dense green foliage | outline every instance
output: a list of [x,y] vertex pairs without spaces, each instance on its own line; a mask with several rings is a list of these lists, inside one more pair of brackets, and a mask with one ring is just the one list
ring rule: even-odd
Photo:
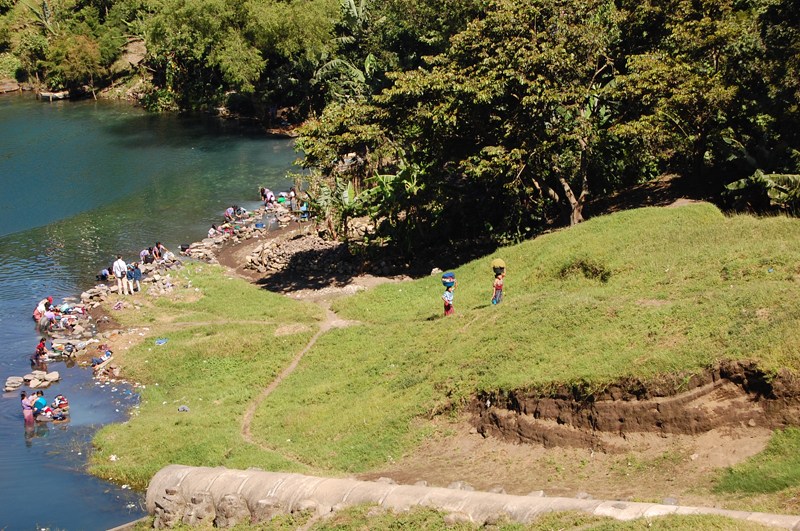
[[[497,238],[520,238],[540,230],[545,222],[559,216],[564,224],[580,223],[586,200],[666,172],[675,172],[701,183],[712,195],[722,193],[723,185],[756,172],[798,173],[798,53],[800,46],[795,2],[749,0],[661,1],[494,0],[462,31],[453,36],[445,52],[426,58],[418,69],[389,73],[390,86],[370,99],[353,98],[332,104],[303,128],[300,146],[306,153],[305,165],[321,170],[319,179],[348,179],[359,189],[372,187],[377,175],[394,175],[398,184],[389,195],[372,191],[355,197],[356,207],[378,219],[385,219],[381,236],[393,238],[407,246],[426,246],[432,241],[491,234]],[[752,209],[755,201],[771,203],[764,187],[750,186],[732,202]],[[348,152],[361,156],[363,164],[342,164]],[[772,195],[772,202],[791,207],[791,198]]]
[[300,118],[313,109],[321,110],[329,100],[361,94],[367,96],[386,85],[385,71],[417,67],[423,55],[443,51],[449,36],[463,28],[464,23],[480,13],[481,0],[433,0],[422,3],[397,0],[372,4],[350,0],[171,0],[41,0],[40,4],[21,0],[0,0],[0,67],[4,76],[44,83],[51,88],[103,87],[112,84],[136,85],[136,92],[144,95],[143,103],[154,110],[181,110],[226,105],[234,111],[274,121],[278,108],[291,107],[292,112],[280,118]]

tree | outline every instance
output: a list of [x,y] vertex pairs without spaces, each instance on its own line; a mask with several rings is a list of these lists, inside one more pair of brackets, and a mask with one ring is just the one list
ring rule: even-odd
[[69,88],[75,88],[82,85],[89,85],[94,93],[94,80],[105,74],[105,69],[102,64],[102,60],[99,45],[88,37],[84,35],[74,35],[61,33],[51,44],[48,50],[46,65],[48,72],[48,80],[55,86],[63,86]]
[[615,95],[626,107],[616,131],[620,135],[644,139],[664,158],[669,160],[674,170],[684,173],[688,171],[698,175],[704,164],[713,162],[715,144],[722,147],[722,133],[731,128],[741,133],[752,128],[749,120],[759,112],[757,108],[764,96],[764,78],[758,73],[760,58],[765,50],[759,36],[758,15],[760,7],[754,3],[734,0],[673,1],[649,0],[643,2],[622,2],[628,14],[623,33],[636,36],[627,44],[628,52],[622,75],[618,76]]
[[619,37],[618,14],[613,4],[605,0],[562,2],[543,0],[532,2],[497,0],[491,4],[486,17],[471,22],[466,30],[454,37],[449,51],[431,60],[429,69],[396,75],[394,86],[375,99],[387,116],[384,123],[401,145],[419,152],[426,150],[442,166],[448,160],[461,167],[468,177],[489,186],[499,185],[514,196],[535,194],[558,205],[569,225],[582,221],[582,209],[590,191],[589,167],[599,132],[610,124],[611,109],[606,100],[607,88],[616,71],[611,52]]

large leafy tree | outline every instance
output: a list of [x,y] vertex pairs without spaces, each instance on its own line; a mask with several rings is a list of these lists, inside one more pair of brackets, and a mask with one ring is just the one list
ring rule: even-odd
[[486,16],[472,21],[465,30],[453,37],[449,50],[429,60],[427,68],[392,75],[393,86],[374,98],[374,111],[360,114],[371,117],[386,134],[382,146],[372,145],[372,151],[380,154],[391,148],[396,152],[392,159],[382,155],[383,166],[418,167],[424,191],[415,195],[415,207],[426,209],[431,218],[451,217],[464,227],[474,223],[474,208],[452,208],[464,204],[464,192],[495,204],[487,220],[492,227],[518,224],[544,201],[559,206],[566,222],[573,224],[582,221],[582,210],[591,188],[590,168],[597,143],[613,112],[604,97],[616,71],[611,53],[619,37],[618,14],[613,3],[606,0],[575,1],[551,0],[524,1],[496,0],[490,4]]
[[757,1],[727,0],[646,0],[642,2],[622,2],[626,13],[625,34],[631,36],[626,43],[627,59],[617,80],[617,96],[626,106],[617,131],[620,135],[643,139],[678,172],[698,175],[705,166],[714,162],[715,146],[726,148],[725,137],[761,136],[754,130],[760,128],[756,123],[767,102],[763,58],[765,51],[759,29],[759,16],[765,5]]

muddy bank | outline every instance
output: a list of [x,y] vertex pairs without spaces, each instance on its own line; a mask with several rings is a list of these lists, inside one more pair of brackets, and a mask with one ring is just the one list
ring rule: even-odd
[[546,447],[587,447],[611,452],[626,451],[625,437],[632,434],[681,435],[697,436],[715,429],[776,428],[800,423],[800,382],[786,370],[774,376],[766,374],[753,363],[725,361],[699,374],[676,373],[646,382],[637,378],[619,382],[598,395],[587,394],[579,388],[558,387],[550,396],[524,391],[507,391],[482,394],[473,398],[467,409],[471,416],[470,423],[483,435],[526,444],[540,444]]

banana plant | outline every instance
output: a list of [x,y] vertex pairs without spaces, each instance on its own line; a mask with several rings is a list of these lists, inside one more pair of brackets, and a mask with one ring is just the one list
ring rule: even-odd
[[736,208],[748,207],[758,210],[762,210],[769,206],[769,200],[791,210],[796,216],[800,211],[800,174],[766,174],[757,168],[754,174],[746,178],[738,180],[726,186],[725,196]]
[[53,36],[57,36],[60,28],[58,22],[54,18],[54,13],[47,0],[42,0],[38,9],[25,2],[23,2],[30,10],[38,20],[37,23],[49,31]]

